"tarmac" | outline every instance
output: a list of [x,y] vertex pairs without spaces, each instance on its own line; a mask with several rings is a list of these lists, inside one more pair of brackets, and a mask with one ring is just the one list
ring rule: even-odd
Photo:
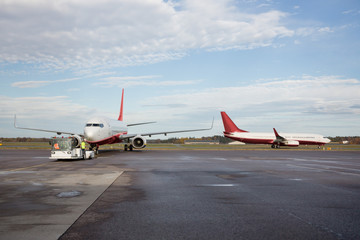
[[102,151],[98,157],[92,160],[70,161],[57,161],[49,160],[49,150],[0,150],[0,239],[360,239],[360,163],[359,152],[314,151],[284,151],[280,150],[263,151],[170,151],[148,150],[130,152],[116,151]]

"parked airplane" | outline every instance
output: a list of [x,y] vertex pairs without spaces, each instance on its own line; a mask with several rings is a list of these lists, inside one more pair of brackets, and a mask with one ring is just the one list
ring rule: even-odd
[[225,130],[224,132],[224,136],[229,138],[235,140],[246,143],[259,144],[271,144],[273,148],[278,148],[281,146],[291,146],[296,147],[300,145],[319,145],[319,147],[331,141],[329,139],[317,134],[291,133],[285,133],[279,134],[274,127],[273,129],[274,133],[251,133],[247,131],[238,128],[230,118],[225,112],[221,112],[221,114]]
[[123,110],[124,90],[123,88],[120,109],[120,113],[116,125],[111,126],[109,119],[102,117],[96,117],[89,119],[86,123],[83,134],[74,133],[61,131],[19,127],[16,124],[16,114],[14,120],[14,124],[15,128],[22,129],[40,131],[57,133],[58,134],[67,134],[72,135],[77,138],[80,143],[82,137],[86,142],[90,144],[90,148],[93,149],[95,148],[97,152],[100,145],[117,143],[126,142],[124,146],[124,151],[144,148],[146,145],[146,140],[143,136],[148,136],[164,134],[166,136],[167,134],[176,133],[189,132],[209,130],[213,128],[213,122],[210,128],[200,129],[181,130],[175,131],[151,132],[147,133],[135,134],[128,134],[128,129],[127,127],[152,123],[155,122],[148,122],[129,124],[125,124],[123,121]]

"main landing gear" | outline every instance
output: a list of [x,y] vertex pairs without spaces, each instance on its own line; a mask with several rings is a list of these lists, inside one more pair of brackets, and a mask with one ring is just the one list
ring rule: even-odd
[[133,151],[133,146],[131,144],[127,145],[129,144],[125,144],[124,147],[124,151],[129,151],[127,150],[132,151]]
[[276,144],[272,144],[271,148],[280,148],[280,145]]

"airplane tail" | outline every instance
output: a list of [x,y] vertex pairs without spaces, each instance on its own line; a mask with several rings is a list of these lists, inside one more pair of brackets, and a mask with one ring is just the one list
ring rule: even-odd
[[221,112],[221,114],[225,130],[225,132],[229,133],[232,132],[248,132],[244,130],[238,128],[230,118],[225,112]]
[[119,121],[123,121],[123,103],[124,93],[124,89],[122,89],[122,95],[121,99],[120,112],[118,119]]
[[[123,107],[124,93],[124,89],[122,89],[122,95],[121,99],[120,112],[118,119],[118,121],[123,121]],[[127,127],[131,126],[142,125],[147,124],[154,123],[156,122],[143,122],[141,123],[137,123],[127,124]]]
[[276,130],[277,129],[273,128],[274,133],[276,137],[279,137],[280,136]]

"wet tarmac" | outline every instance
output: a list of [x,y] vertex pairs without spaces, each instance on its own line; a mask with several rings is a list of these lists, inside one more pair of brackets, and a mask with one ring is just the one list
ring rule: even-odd
[[0,239],[85,239],[360,239],[360,163],[359,152],[304,151],[165,151],[149,150],[129,152],[117,151],[103,151],[97,159],[83,161],[54,161],[47,159],[49,152],[45,150],[1,150],[0,155]]

